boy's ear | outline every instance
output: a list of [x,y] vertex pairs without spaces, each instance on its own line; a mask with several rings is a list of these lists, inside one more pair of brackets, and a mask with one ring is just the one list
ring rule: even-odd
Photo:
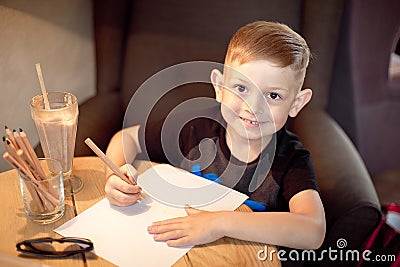
[[312,90],[310,89],[303,89],[297,94],[293,103],[289,111],[289,116],[292,117],[296,117],[297,115],[304,106],[311,100],[312,94]]
[[213,85],[215,92],[216,96],[216,100],[217,102],[221,102],[222,98],[223,80],[223,74],[217,69],[213,69],[210,76],[210,79]]

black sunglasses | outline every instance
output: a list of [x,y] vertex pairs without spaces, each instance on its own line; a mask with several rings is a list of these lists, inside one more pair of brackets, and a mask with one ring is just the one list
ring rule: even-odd
[[[73,237],[54,238],[44,237],[45,238],[40,238],[25,240],[20,242],[16,244],[17,251],[28,254],[36,256],[50,257],[54,258],[59,257],[67,257],[72,256],[76,254],[88,252],[94,249],[94,245],[89,239]],[[56,247],[52,245],[53,242],[60,243]]]

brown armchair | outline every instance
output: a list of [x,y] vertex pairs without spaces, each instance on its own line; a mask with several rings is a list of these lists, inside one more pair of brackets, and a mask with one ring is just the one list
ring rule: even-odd
[[368,0],[362,1],[353,0],[345,1],[345,5],[336,64],[329,100],[330,104],[329,111],[354,142],[372,176],[377,176],[383,172],[390,170],[400,170],[399,158],[395,156],[400,149],[400,143],[398,139],[400,128],[398,116],[400,112],[400,75],[391,77],[389,70],[391,53],[400,54],[400,17],[398,13],[400,9],[400,1],[394,0],[381,1],[377,0]]
[[[165,68],[181,62],[201,60],[213,61],[222,63],[230,36],[241,26],[249,22],[261,19],[279,21],[287,24],[305,36],[316,58],[310,67],[305,85],[314,89],[314,99],[298,118],[291,120],[288,126],[296,133],[311,152],[314,160],[327,219],[327,233],[322,249],[337,248],[336,241],[340,238],[347,239],[348,249],[359,249],[381,218],[379,201],[369,175],[357,151],[345,133],[326,111],[342,12],[342,1],[295,0],[259,1],[214,1],[210,0],[198,1],[116,1],[98,0],[94,2],[95,33],[97,68],[97,95],[80,106],[80,112],[76,150],[76,156],[93,155],[82,141],[89,136],[104,150],[113,134],[121,129],[125,110],[131,97],[139,86],[152,75]],[[212,87],[197,92],[186,87],[180,87],[170,93],[157,108],[157,114],[161,113],[165,114],[176,104],[188,98],[200,95],[213,96]],[[351,266],[355,262],[327,262],[308,262],[309,265],[318,264],[338,266],[340,263]]]

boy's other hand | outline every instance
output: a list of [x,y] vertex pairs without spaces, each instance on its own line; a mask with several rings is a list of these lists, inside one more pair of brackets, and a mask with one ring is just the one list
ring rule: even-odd
[[[129,184],[114,174],[113,174],[108,177],[106,182],[105,189],[106,196],[110,203],[114,205],[121,206],[128,206],[134,204],[141,196],[141,188],[138,186]],[[126,164],[122,166],[121,165],[120,170],[134,183],[133,177],[137,178],[137,171],[131,164]]]
[[148,233],[153,234],[154,241],[166,241],[167,245],[173,247],[179,247],[183,246],[204,244],[212,242],[222,237],[218,220],[218,212],[209,212],[196,209],[186,206],[185,210],[188,216],[169,219],[163,221],[153,222],[151,226],[148,227]]

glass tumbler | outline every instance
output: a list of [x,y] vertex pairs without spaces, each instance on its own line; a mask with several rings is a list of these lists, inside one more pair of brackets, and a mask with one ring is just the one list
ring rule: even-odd
[[55,159],[61,162],[64,181],[65,196],[71,195],[80,191],[83,186],[82,182],[79,178],[72,175],[72,169],[75,146],[79,111],[77,98],[73,94],[66,92],[49,92],[48,97],[50,109],[46,109],[44,103],[43,95],[37,95],[31,99],[30,104],[31,114],[36,126],[43,152],[46,158],[50,158]]

